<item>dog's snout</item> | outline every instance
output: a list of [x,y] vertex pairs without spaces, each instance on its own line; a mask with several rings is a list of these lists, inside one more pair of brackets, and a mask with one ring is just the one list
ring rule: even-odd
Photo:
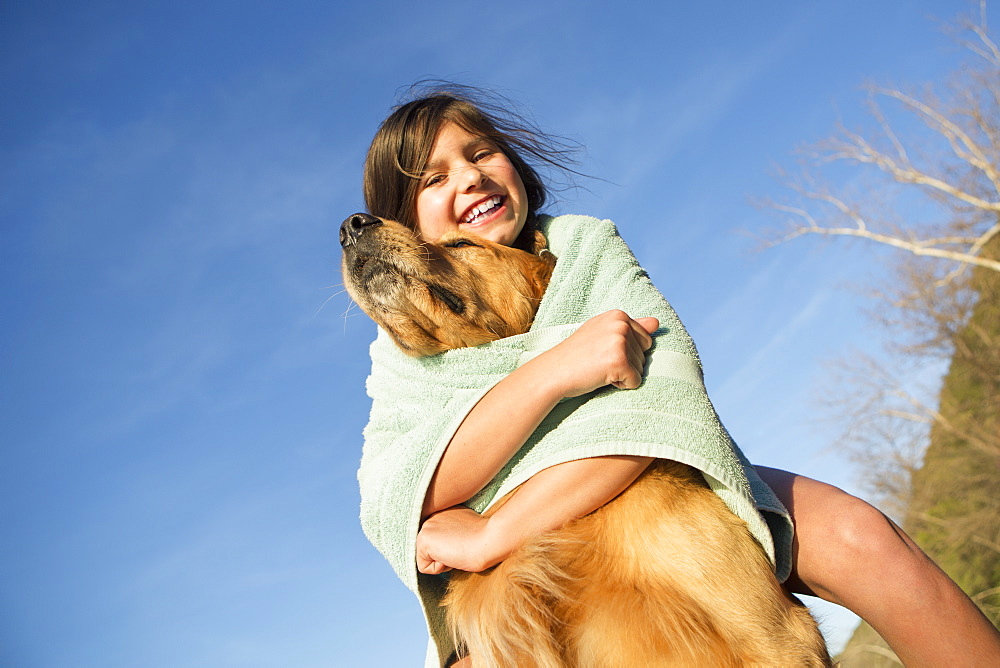
[[342,247],[351,244],[362,234],[365,229],[381,225],[382,223],[381,219],[365,213],[355,213],[347,218],[342,224],[340,228],[340,243]]

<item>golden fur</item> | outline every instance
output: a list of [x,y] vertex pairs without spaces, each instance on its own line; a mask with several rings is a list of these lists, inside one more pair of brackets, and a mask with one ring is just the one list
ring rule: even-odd
[[[459,646],[472,657],[475,666],[529,667],[744,666],[829,666],[830,660],[818,628],[806,608],[779,585],[763,551],[742,521],[732,514],[695,469],[675,462],[658,460],[623,493],[599,510],[528,542],[495,567],[482,573],[453,573],[445,601],[448,620]],[[544,249],[545,239],[538,233],[533,254],[465,235],[451,234],[434,244],[421,243],[407,227],[356,213],[342,225],[343,271],[349,294],[411,355],[431,354],[454,347],[474,345],[527,330],[550,277],[555,259]]]

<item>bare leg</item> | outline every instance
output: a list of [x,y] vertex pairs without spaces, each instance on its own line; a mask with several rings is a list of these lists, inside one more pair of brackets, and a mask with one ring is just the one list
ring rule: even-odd
[[781,470],[757,467],[758,474],[769,484],[794,517],[796,536],[793,552],[793,573],[786,584],[793,592],[817,596],[850,609],[869,623],[887,642],[907,667],[929,666],[1000,666],[1000,633],[961,590],[898,526],[869,504],[833,486]]

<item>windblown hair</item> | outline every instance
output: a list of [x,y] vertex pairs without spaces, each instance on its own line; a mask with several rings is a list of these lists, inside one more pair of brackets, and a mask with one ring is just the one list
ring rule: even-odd
[[428,160],[438,133],[444,123],[452,122],[471,134],[486,138],[495,143],[511,162],[523,182],[527,194],[528,214],[526,227],[514,245],[520,247],[530,244],[537,214],[550,198],[551,190],[536,169],[545,166],[576,175],[567,165],[573,163],[572,155],[579,148],[569,141],[544,133],[529,119],[513,110],[514,104],[497,94],[457,84],[446,84],[425,91],[414,99],[397,107],[381,125],[372,141],[365,161],[363,191],[368,212],[376,216],[397,221],[416,230],[415,205],[419,187],[419,180]]

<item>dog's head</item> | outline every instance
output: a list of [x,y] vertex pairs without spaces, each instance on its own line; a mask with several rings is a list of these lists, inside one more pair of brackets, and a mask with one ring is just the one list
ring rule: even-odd
[[433,244],[421,241],[410,229],[396,222],[360,213],[348,217],[340,227],[340,242],[343,249],[342,272],[347,290],[360,307],[388,333],[402,350],[413,356],[430,355],[454,348],[473,346],[528,331],[557,260],[547,249],[544,235],[535,232],[533,253],[524,251],[458,232],[449,233]]

